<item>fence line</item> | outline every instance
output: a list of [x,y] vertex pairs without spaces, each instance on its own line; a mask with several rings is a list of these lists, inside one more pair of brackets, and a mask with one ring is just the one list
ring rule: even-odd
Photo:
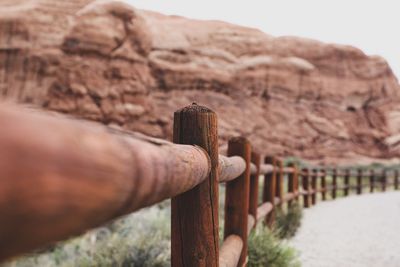
[[[250,141],[243,137],[229,139],[227,156],[218,155],[217,114],[206,108],[194,104],[174,113],[174,144],[139,134],[115,130],[96,124],[19,108],[11,105],[0,106],[0,188],[0,260],[37,248],[50,242],[61,240],[102,224],[120,216],[172,197],[172,221],[171,250],[172,266],[245,266],[247,261],[247,238],[252,229],[261,221],[270,227],[275,223],[275,209],[282,209],[285,203],[289,206],[298,201],[306,208],[316,205],[320,194],[322,201],[337,198],[339,192],[346,196],[352,193],[362,194],[367,187],[371,193],[378,188],[385,192],[391,185],[397,190],[399,186],[399,172],[395,169],[391,177],[385,169],[368,171],[330,168],[305,168],[301,170],[293,163],[283,167],[283,161],[276,157],[268,156],[264,157],[252,150]],[[226,183],[224,242],[219,248],[218,204],[219,200],[218,183]],[[262,177],[264,182],[259,202],[259,182]],[[354,176],[356,183],[350,183]]]

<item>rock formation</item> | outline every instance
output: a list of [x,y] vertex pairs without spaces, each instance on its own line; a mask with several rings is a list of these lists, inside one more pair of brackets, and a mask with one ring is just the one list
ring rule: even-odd
[[316,161],[329,163],[392,158],[400,155],[400,85],[385,60],[376,56],[368,56],[358,49],[348,46],[321,43],[317,41],[293,37],[272,37],[260,31],[217,21],[200,21],[135,9],[125,3],[83,0],[1,0],[0,5],[0,93],[4,99],[37,105],[45,108],[142,132],[151,136],[171,138],[173,111],[194,101],[209,106],[219,114],[219,131],[223,145],[229,137],[241,134],[250,137],[256,149],[283,156],[297,156]]

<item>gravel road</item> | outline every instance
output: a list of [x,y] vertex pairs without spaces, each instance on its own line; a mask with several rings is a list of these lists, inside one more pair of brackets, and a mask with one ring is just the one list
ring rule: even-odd
[[327,201],[309,209],[304,210],[304,217],[298,233],[290,242],[300,253],[302,267],[400,267],[400,191],[392,192],[368,194],[339,199],[334,201]]

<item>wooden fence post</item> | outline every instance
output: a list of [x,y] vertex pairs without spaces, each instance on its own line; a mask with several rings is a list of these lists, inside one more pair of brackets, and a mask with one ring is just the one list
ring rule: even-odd
[[362,188],[363,184],[362,183],[363,171],[362,169],[358,169],[357,180],[357,194],[362,194]]
[[224,238],[226,238],[230,235],[237,235],[242,238],[243,244],[242,252],[239,261],[238,266],[243,266],[246,262],[247,254],[248,222],[249,198],[250,176],[251,148],[250,142],[245,137],[236,137],[229,140],[228,147],[228,156],[240,156],[246,161],[246,170],[237,178],[226,183],[225,211]]
[[298,203],[299,197],[299,178],[300,180],[299,175],[300,177],[299,170],[297,164],[294,164],[293,169],[294,167],[294,186],[296,195],[295,199]]
[[283,164],[281,159],[276,159],[276,166],[278,169],[278,171],[276,173],[276,196],[279,200],[278,208],[282,208],[283,200],[283,193],[284,181]]
[[335,167],[332,172],[332,198],[335,199],[336,199],[337,185],[337,170]]
[[249,203],[249,214],[253,216],[255,219],[254,227],[252,228],[255,228],[257,223],[257,215],[258,201],[259,181],[259,170],[261,162],[261,159],[260,154],[256,153],[257,152],[252,152],[251,155],[251,161],[256,167],[256,173],[251,175],[250,178],[250,182]]
[[399,172],[397,168],[395,171],[394,169],[394,189],[397,190],[398,190],[399,186]]
[[382,170],[381,183],[381,187],[383,192],[385,192],[386,191],[387,177],[386,169],[384,169]]
[[326,172],[324,168],[322,171],[321,169],[321,179],[322,195],[322,200],[325,201],[326,199],[326,193],[327,189],[326,184]]
[[263,196],[263,202],[269,202],[273,205],[274,209],[266,216],[266,224],[271,228],[275,220],[275,203],[276,181],[276,171],[275,166],[276,166],[275,158],[270,156],[266,156],[268,157],[265,157],[265,163],[267,164],[271,164],[275,167],[272,173],[270,173],[266,174],[264,179]]
[[312,205],[316,205],[317,201],[317,194],[318,186],[317,188],[318,173],[318,169],[313,169],[312,172],[312,176],[311,187],[313,191],[312,196],[311,194],[311,199]]
[[349,195],[350,179],[350,169],[346,169],[345,171],[344,180],[344,196],[348,196]]
[[372,193],[374,192],[375,178],[375,174],[374,169],[371,169],[370,172],[370,192]]
[[174,128],[173,137],[174,143],[197,145],[205,149],[209,155],[211,162],[211,170],[208,178],[203,182],[192,189],[184,193],[172,198],[171,210],[171,259],[173,267],[184,266],[218,266],[219,260],[219,255],[218,192],[218,149],[217,116],[213,111],[205,107],[199,106],[195,103],[174,113]]
[[302,175],[301,173],[302,179],[302,184],[304,193],[303,198],[303,204],[305,208],[311,207],[310,206],[310,198],[309,189],[310,185],[309,180],[309,171],[307,168],[303,168],[302,171]]
[[[291,193],[295,194],[296,192],[296,178],[297,174],[296,170],[295,165],[294,163],[289,163],[288,166],[289,167],[293,168],[293,172],[290,172],[288,175],[288,192]],[[289,202],[288,200],[288,207],[290,207],[293,201],[294,200],[290,200]]]

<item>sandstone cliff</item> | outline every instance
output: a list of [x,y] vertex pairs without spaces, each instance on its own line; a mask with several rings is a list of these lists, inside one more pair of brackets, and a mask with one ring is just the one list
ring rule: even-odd
[[400,155],[400,98],[398,81],[385,60],[377,56],[370,57],[354,47],[322,43],[317,41],[292,37],[273,37],[257,30],[215,21],[200,21],[139,10],[122,3],[84,0],[63,1],[43,0],[1,0],[0,5],[0,93],[3,98],[36,105],[108,124],[112,124],[158,137],[170,138],[173,111],[194,101],[212,107],[219,115],[219,129],[222,140],[240,134],[249,136],[257,149],[268,150],[271,154],[294,155],[323,162],[343,162],[347,160],[389,159]]

